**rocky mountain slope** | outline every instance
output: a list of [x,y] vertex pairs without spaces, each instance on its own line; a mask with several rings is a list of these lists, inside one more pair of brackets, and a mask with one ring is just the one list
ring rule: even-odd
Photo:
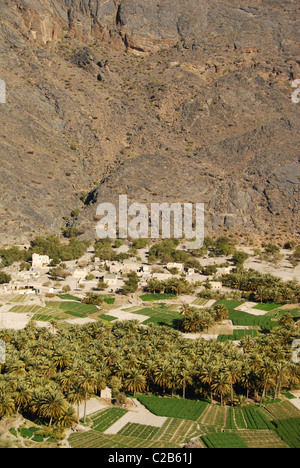
[[[0,105],[0,244],[27,241],[38,233],[58,233],[65,223],[74,222],[85,231],[85,235],[94,236],[96,207],[102,201],[117,201],[119,194],[127,194],[130,200],[142,202],[204,202],[206,207],[206,231],[273,239],[299,237],[299,107],[291,101],[292,81],[300,77],[299,34],[299,8],[294,1],[249,0],[245,3],[237,0],[0,0],[0,78],[7,84],[7,103]],[[73,209],[81,209],[77,220],[70,217]]]

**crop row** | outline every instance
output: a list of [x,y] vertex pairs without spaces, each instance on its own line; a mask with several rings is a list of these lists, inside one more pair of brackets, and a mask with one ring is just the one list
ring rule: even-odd
[[208,448],[249,448],[245,442],[238,434],[226,433],[219,433],[217,434],[209,434],[201,437],[203,441]]
[[110,408],[105,410],[98,413],[92,417],[93,425],[93,429],[98,431],[100,432],[104,432],[116,422],[123,416],[127,413],[127,411],[121,408]]
[[284,420],[278,421],[274,421],[274,425],[276,429],[277,434],[284,440],[289,447],[294,448],[300,448],[300,418],[290,418]]
[[236,408],[226,407],[221,407],[217,405],[215,406],[209,406],[203,415],[199,420],[199,424],[206,426],[215,426],[226,429],[255,429],[259,430],[274,429],[272,425],[259,408],[253,407],[240,407]]
[[118,434],[127,436],[140,438],[146,440],[151,440],[157,433],[159,429],[160,428],[149,426],[136,424],[132,423],[128,423]]
[[272,430],[274,428],[273,427],[270,421],[268,421],[261,411],[256,408],[246,407],[244,408],[243,409],[243,414],[247,424],[247,428],[250,429],[263,430],[268,429]]

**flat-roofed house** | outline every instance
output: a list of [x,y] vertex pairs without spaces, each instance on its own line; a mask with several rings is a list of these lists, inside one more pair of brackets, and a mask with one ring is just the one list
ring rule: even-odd
[[32,257],[32,267],[34,268],[38,268],[49,265],[50,261],[50,260],[49,256],[45,255],[33,254]]
[[109,400],[112,400],[112,392],[110,388],[107,387],[103,390],[101,390],[101,398]]
[[181,273],[184,271],[184,265],[183,263],[169,262],[171,263],[167,263],[167,269],[169,270],[174,269],[176,268],[180,274]]
[[153,273],[152,276],[152,278],[157,279],[159,281],[165,281],[174,277],[171,273]]
[[109,287],[113,287],[117,286],[118,282],[118,277],[116,274],[108,273],[103,274],[103,272],[100,278],[102,280],[109,285],[107,286]]
[[212,281],[210,282],[212,289],[213,290],[222,290],[222,282]]

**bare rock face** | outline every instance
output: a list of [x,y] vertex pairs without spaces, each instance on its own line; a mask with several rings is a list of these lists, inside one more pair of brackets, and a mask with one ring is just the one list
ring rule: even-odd
[[206,0],[197,0],[174,2],[166,0],[159,2],[152,0],[145,2],[142,0],[122,0],[118,8],[117,23],[120,28],[121,34],[128,46],[134,49],[144,51],[153,51],[169,47],[174,46],[182,40],[185,41],[203,35],[207,25],[208,15],[208,4]]
[[208,232],[290,239],[299,237],[299,108],[291,101],[292,81],[300,77],[300,61],[297,40],[297,20],[300,8],[294,1],[249,0],[246,6],[239,0],[14,0],[8,3],[1,0],[0,53],[0,78],[7,83],[7,104],[1,105],[0,124],[0,242],[5,243],[14,238],[23,241],[38,233],[58,233],[74,208],[82,209],[78,221],[88,235],[94,235],[96,204],[102,201],[118,201],[118,194],[127,194],[129,199],[149,204],[154,201],[171,203],[189,201],[205,203]]

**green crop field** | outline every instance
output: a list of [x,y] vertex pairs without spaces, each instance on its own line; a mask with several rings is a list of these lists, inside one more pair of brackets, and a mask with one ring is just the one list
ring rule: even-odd
[[251,430],[245,430],[237,432],[228,432],[212,434],[207,434],[202,436],[201,439],[203,441],[207,448],[288,448],[288,446],[274,431],[268,430],[255,431]]
[[77,302],[65,301],[60,302],[56,301],[49,301],[45,303],[47,307],[59,309],[67,314],[77,317],[86,317],[90,314],[92,314],[99,311],[99,310],[96,306]]
[[74,301],[81,302],[81,299],[76,296],[75,296],[68,294],[58,294],[57,297],[61,298],[59,299]]
[[182,321],[183,317],[177,311],[171,310],[163,304],[157,304],[159,305],[149,308],[145,308],[131,311],[132,313],[137,314],[148,316],[149,318],[142,323],[146,325],[151,323],[170,326],[173,328],[177,329],[179,325],[178,321]]
[[104,314],[106,313],[99,315],[99,318],[106,321],[111,322],[117,320],[116,317],[112,316],[111,316],[108,314]]
[[140,296],[140,299],[146,302],[149,301],[149,302],[154,301],[160,301],[176,298],[177,296],[173,294],[162,293],[156,294],[152,294],[148,293]]
[[123,416],[127,413],[127,411],[121,408],[110,408],[97,413],[91,417],[91,419],[93,423],[93,429],[100,432],[104,432],[116,422]]
[[129,423],[116,434],[111,434],[107,435],[93,428],[87,432],[75,434],[71,435],[68,440],[71,446],[75,448],[179,448],[183,444],[188,442],[191,438],[199,436],[200,433],[195,422],[172,418],[167,418],[166,422],[160,427],[155,427]]
[[235,429],[240,430],[246,429],[255,430],[269,430],[274,429],[269,419],[260,408],[254,407],[234,407],[214,405],[208,405],[203,413],[198,420],[200,425],[207,428],[215,428],[235,430]]
[[120,430],[118,434],[127,436],[140,438],[146,440],[152,440],[155,436],[159,430],[159,428],[150,426],[136,424],[132,423],[128,423],[124,428]]
[[[50,310],[44,307],[43,307],[36,305],[16,305],[10,309],[10,312],[18,313],[22,313],[31,314],[40,313],[48,310],[48,314]],[[54,309],[51,309],[51,311],[54,311]]]
[[[85,317],[100,311],[97,307],[93,305],[82,304],[81,302],[69,301],[46,301],[46,306],[44,307],[37,305],[30,305],[20,304],[13,306],[10,310],[10,312],[18,313],[22,313],[32,315],[31,320],[43,321],[58,320],[65,320],[70,318],[70,315],[76,317]],[[109,320],[108,316],[104,320]]]
[[285,441],[288,446],[292,448],[300,448],[300,417],[298,418],[291,418],[285,419],[278,421],[274,421],[275,428],[277,433],[281,438],[281,439]]
[[223,342],[230,340],[233,341],[237,341],[241,340],[242,337],[247,336],[259,336],[258,330],[254,329],[245,330],[241,329],[243,330],[234,330],[233,335],[219,335],[216,341]]
[[[103,433],[125,414],[126,410],[115,407],[100,411],[91,416],[92,427],[88,432],[72,434],[68,440],[72,447],[81,448],[178,448],[193,439],[203,447],[212,448],[299,448],[300,440],[300,411],[287,400],[267,405],[263,408],[255,406],[233,407],[228,406],[212,405],[202,401],[165,398],[154,396],[139,395],[137,399],[153,413],[167,418],[160,428],[144,424],[128,423],[115,434],[105,434]],[[279,419],[275,419],[275,414]]]
[[229,318],[233,323],[233,325],[240,326],[259,327],[264,330],[270,330],[275,327],[279,326],[279,323],[277,321],[273,321],[271,317],[267,314],[263,316],[258,316],[248,313],[241,311],[235,309],[240,306],[243,302],[228,300],[220,300],[215,303],[215,305],[221,304],[226,306],[229,312]]
[[278,403],[273,403],[269,404],[265,407],[263,411],[267,417],[271,420],[280,420],[292,418],[299,418],[300,416],[300,411],[291,403],[287,400],[285,400]]
[[276,309],[280,308],[280,306],[279,304],[271,303],[261,303],[263,304],[259,304],[253,307],[253,309],[265,311],[272,311]]
[[26,302],[26,301],[28,297],[28,295],[23,294],[19,294],[21,295],[16,296],[11,300],[10,301],[10,302],[17,303],[22,303]]
[[155,396],[139,395],[138,399],[149,411],[158,416],[163,416],[189,420],[192,421],[197,421],[205,409],[208,403],[202,401],[192,400],[187,400],[175,398],[162,398]]
[[248,448],[247,444],[245,442],[238,434],[226,433],[221,433],[217,434],[211,434],[204,436],[202,436],[202,439],[205,444],[208,448]]

